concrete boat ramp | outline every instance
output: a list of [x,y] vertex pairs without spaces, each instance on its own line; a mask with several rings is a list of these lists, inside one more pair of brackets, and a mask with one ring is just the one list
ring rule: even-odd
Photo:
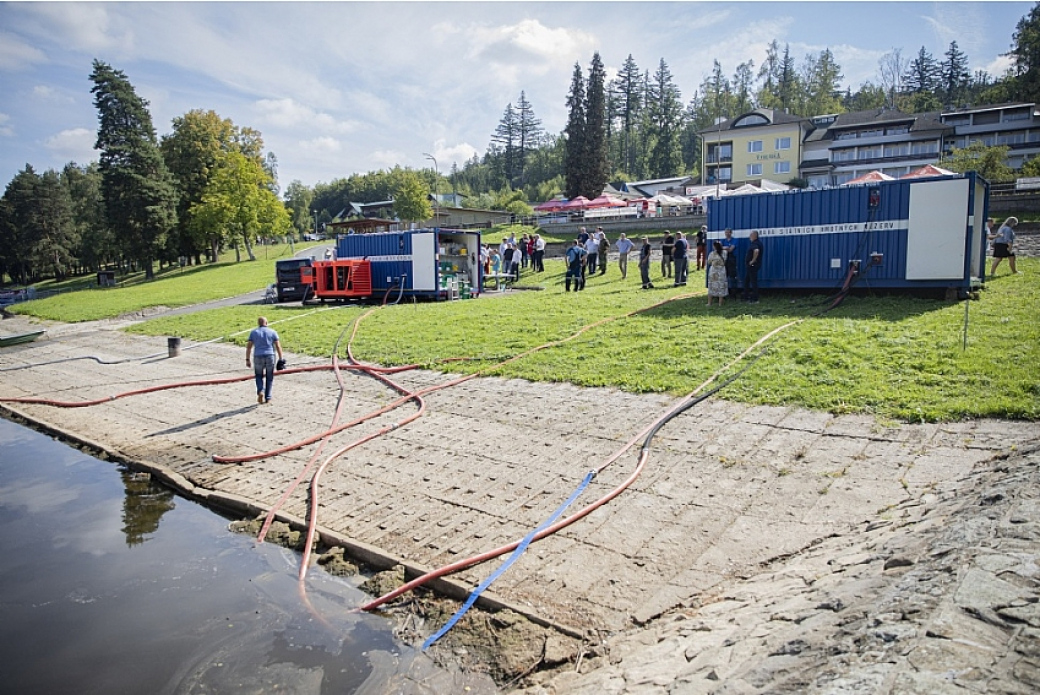
[[[645,473],[615,500],[558,534],[536,543],[490,590],[492,598],[572,634],[603,636],[643,625],[669,611],[708,603],[731,587],[834,538],[851,538],[933,499],[937,490],[969,475],[977,465],[1040,438],[1040,425],[985,420],[940,424],[898,424],[860,415],[838,416],[790,407],[753,407],[713,398],[674,419],[658,434]],[[671,397],[484,377],[428,396],[425,416],[353,450],[335,462],[322,480],[319,525],[380,567],[402,561],[410,568],[433,568],[523,537],[567,498],[585,475],[676,401]],[[313,446],[251,464],[216,464],[210,456],[251,454],[288,444],[328,428],[339,391],[331,371],[278,376],[272,404],[256,405],[252,382],[174,389],[74,409],[0,403],[8,411],[147,466],[196,495],[217,503],[240,502],[244,509],[265,509],[274,503],[313,453]],[[0,398],[35,396],[80,402],[157,384],[248,374],[242,348],[210,343],[179,355],[106,365],[89,360],[43,363],[89,355],[111,362],[164,351],[166,340],[122,334],[117,321],[89,326],[51,326],[47,339],[0,353]],[[393,401],[398,395],[367,375],[343,373],[349,392],[341,421],[351,420]],[[638,452],[634,448],[594,479],[574,509],[604,495],[633,472]],[[411,403],[332,437],[327,452],[401,419],[417,409]],[[430,371],[411,371],[391,377],[412,390],[453,378]],[[498,565],[496,561],[453,575],[458,585],[474,587]],[[285,509],[290,518],[305,518],[307,493],[301,485]],[[288,355],[291,367],[322,362],[314,358]],[[31,325],[19,318],[4,321],[4,327]]]

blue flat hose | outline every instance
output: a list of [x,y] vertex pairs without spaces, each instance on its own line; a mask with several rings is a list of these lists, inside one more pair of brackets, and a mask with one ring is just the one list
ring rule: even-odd
[[525,551],[537,534],[554,523],[563,513],[580,495],[584,491],[595,475],[595,470],[590,470],[577,488],[563,504],[539,526],[530,532],[515,549],[506,561],[478,586],[470,595],[466,601],[441,629],[427,639],[421,647],[425,651],[451,629],[474,604],[481,594],[511,566]]

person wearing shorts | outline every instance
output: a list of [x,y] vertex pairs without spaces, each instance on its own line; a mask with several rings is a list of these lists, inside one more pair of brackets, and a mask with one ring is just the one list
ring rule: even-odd
[[988,236],[993,243],[993,262],[989,276],[994,277],[997,268],[1003,259],[1007,257],[1009,266],[1013,274],[1017,274],[1014,246],[1015,237],[1014,228],[1018,223],[1017,217],[1009,217],[995,234]]

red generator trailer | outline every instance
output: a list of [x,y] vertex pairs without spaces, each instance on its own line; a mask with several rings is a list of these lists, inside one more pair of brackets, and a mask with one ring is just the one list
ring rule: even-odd
[[300,268],[302,282],[308,289],[307,298],[319,299],[323,302],[330,300],[362,299],[372,296],[371,265],[369,261],[358,259],[339,259],[335,260],[315,260],[311,266],[304,266]]

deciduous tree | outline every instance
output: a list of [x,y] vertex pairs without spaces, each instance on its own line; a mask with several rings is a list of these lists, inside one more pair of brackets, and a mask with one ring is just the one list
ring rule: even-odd
[[289,229],[289,218],[285,208],[269,188],[269,177],[260,162],[236,150],[221,154],[199,203],[189,210],[190,228],[196,238],[208,244],[214,257],[218,255],[220,244],[234,242],[238,260],[238,242],[243,241],[250,261],[255,259],[251,241],[257,236],[266,237],[284,234]]
[[429,187],[418,174],[412,171],[403,171],[399,174],[394,193],[394,211],[402,221],[417,222],[430,219],[434,215],[428,199],[430,192]]
[[1010,149],[1006,146],[986,146],[980,141],[974,141],[966,147],[954,149],[951,153],[942,158],[940,166],[958,172],[975,171],[990,182],[1006,182],[1014,179],[1014,174],[1007,162],[1007,155]]

